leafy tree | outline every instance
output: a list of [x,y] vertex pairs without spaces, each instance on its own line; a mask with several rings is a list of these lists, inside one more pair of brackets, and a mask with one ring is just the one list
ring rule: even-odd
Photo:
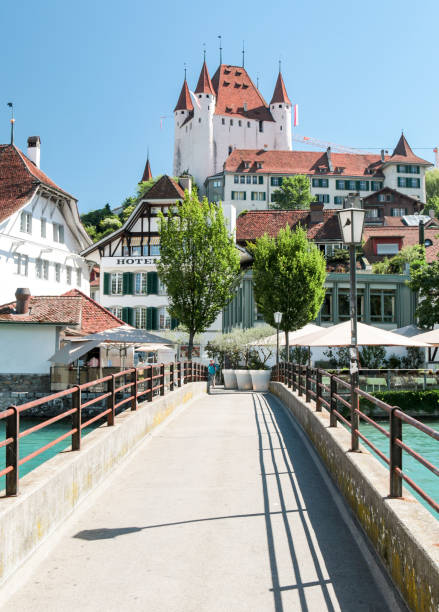
[[407,284],[412,290],[418,293],[418,305],[416,311],[420,327],[433,328],[434,324],[439,323],[439,260],[428,265],[426,264],[413,271],[412,277]]
[[82,215],[81,218],[82,223],[86,226],[92,226],[97,227],[102,220],[108,216],[113,215],[109,202],[102,208],[98,209],[89,212]]
[[311,203],[314,199],[310,190],[310,182],[307,176],[303,175],[297,175],[290,177],[283,178],[282,184],[279,189],[275,191],[273,195],[274,201],[271,206],[274,209],[283,209],[287,210],[304,209],[309,209]]
[[382,346],[375,346],[365,346],[361,347],[359,354],[360,362],[362,368],[375,369],[382,368],[385,363],[386,353],[386,349]]
[[427,212],[431,209],[435,210],[435,215],[439,217],[439,169],[433,169],[425,173],[427,174],[425,176],[426,192],[426,196]]
[[410,265],[410,269],[411,275],[417,269],[425,264],[425,247],[422,245],[412,245],[404,248],[391,258],[386,258],[379,262],[373,264],[372,269],[373,273],[378,274],[402,274],[407,263]]
[[111,215],[101,220],[99,224],[100,236],[101,237],[108,235],[121,227],[122,227],[122,223],[119,218],[119,217],[115,215]]
[[120,214],[120,218],[122,222],[124,224],[132,213],[135,208],[135,204],[131,204],[131,205],[126,206]]
[[[132,199],[136,202],[147,193],[156,182],[160,179],[162,175],[160,175],[150,179],[150,180],[139,183],[137,190],[137,197]],[[129,203],[132,204],[133,202]]]
[[206,198],[200,201],[195,190],[192,194],[186,192],[183,202],[177,204],[175,214],[169,211],[166,217],[161,213],[159,217],[159,228],[161,248],[161,257],[157,266],[159,277],[166,286],[169,299],[169,311],[172,317],[177,318],[189,334],[188,351],[188,359],[191,360],[194,335],[203,332],[211,325],[222,308],[232,299],[235,286],[239,279],[240,259],[232,238],[228,232],[221,207],[208,202]]
[[254,294],[258,310],[269,325],[274,325],[274,314],[277,310],[283,314],[280,327],[286,334],[286,353],[289,357],[288,331],[295,331],[315,319],[321,307],[325,294],[326,263],[323,255],[315,245],[308,241],[305,230],[299,226],[293,233],[289,226],[279,231],[277,237],[271,238],[266,234],[248,246],[254,258],[253,271]]

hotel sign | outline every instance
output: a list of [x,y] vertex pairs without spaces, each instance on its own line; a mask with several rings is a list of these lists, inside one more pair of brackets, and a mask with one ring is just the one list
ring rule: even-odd
[[151,266],[156,265],[161,256],[133,256],[121,257],[116,256],[114,257],[102,257],[102,267],[129,266]]

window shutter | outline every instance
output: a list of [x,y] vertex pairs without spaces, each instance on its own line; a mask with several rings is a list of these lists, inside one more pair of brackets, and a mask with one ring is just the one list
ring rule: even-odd
[[104,295],[109,295],[110,293],[110,287],[111,277],[110,273],[104,273],[103,291]]
[[147,275],[147,293],[150,294],[158,294],[158,276],[157,272],[148,272]]
[[171,318],[171,330],[172,330],[178,327],[179,323],[178,319],[174,318]]
[[152,329],[154,330],[158,330],[158,308],[152,308]]
[[243,192],[244,198],[242,199],[246,200],[246,192]]
[[131,273],[129,272],[124,272],[123,275],[123,295],[127,295],[130,294],[131,286],[132,282],[131,281]]
[[147,330],[151,330],[152,328],[152,314],[153,308],[148,306],[147,311],[146,324],[146,328]]
[[133,323],[133,309],[128,307],[123,307],[122,310],[122,321],[130,325],[134,324]]

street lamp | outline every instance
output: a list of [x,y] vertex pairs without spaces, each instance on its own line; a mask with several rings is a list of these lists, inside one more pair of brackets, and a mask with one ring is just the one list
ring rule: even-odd
[[280,312],[275,312],[274,315],[274,320],[277,326],[277,343],[276,364],[276,377],[278,381],[279,379],[279,325],[281,321],[282,317],[282,313]]
[[358,450],[358,436],[355,432],[359,427],[359,417],[355,410],[357,400],[355,390],[358,385],[358,358],[357,335],[357,305],[356,282],[356,255],[355,251],[356,245],[361,244],[365,214],[365,210],[361,208],[362,201],[358,194],[349,194],[346,199],[342,210],[338,211],[338,216],[340,229],[344,243],[349,246],[350,290],[350,309],[351,331],[350,362],[351,404],[351,446],[354,451]]

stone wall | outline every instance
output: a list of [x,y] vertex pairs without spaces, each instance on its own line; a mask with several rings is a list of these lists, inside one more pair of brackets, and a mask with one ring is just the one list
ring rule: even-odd
[[50,393],[50,374],[0,374],[0,410],[4,409],[11,405],[18,405],[41,397]]

